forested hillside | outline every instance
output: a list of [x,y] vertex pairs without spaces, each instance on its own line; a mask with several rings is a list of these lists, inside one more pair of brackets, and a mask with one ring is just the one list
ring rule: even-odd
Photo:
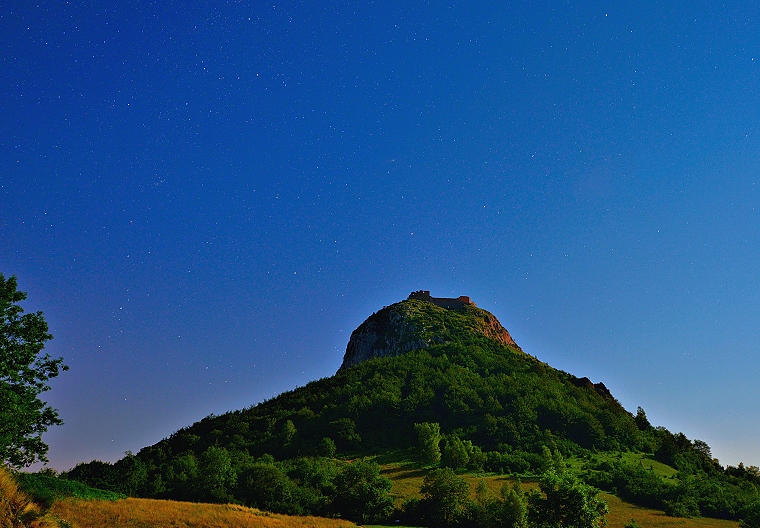
[[[760,476],[755,468],[723,468],[712,459],[707,444],[651,426],[641,408],[635,416],[623,408],[603,385],[555,369],[518,349],[487,336],[467,315],[467,309],[447,310],[422,301],[403,301],[413,305],[404,324],[423,332],[435,327],[437,339],[430,339],[423,348],[388,357],[371,359],[247,409],[206,418],[112,465],[96,461],[75,467],[68,476],[95,486],[135,496],[214,501],[237,501],[247,505],[289,513],[340,514],[341,492],[357,474],[376,491],[377,515],[388,508],[377,466],[371,463],[349,464],[344,461],[394,451],[426,465],[527,477],[572,461],[571,468],[586,481],[636,502],[670,510],[674,514],[699,515],[738,518],[756,506]],[[651,466],[628,461],[621,453],[647,453],[652,462],[672,470],[658,473]]]

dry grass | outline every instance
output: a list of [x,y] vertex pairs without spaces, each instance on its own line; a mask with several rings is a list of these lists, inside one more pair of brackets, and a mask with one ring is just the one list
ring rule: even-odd
[[19,489],[11,473],[0,464],[0,528],[19,528],[23,527],[38,528],[57,527],[58,525],[50,516],[43,513],[30,497]]
[[267,513],[258,510],[235,505],[225,505],[203,504],[160,500],[128,498],[116,501],[94,501],[69,499],[56,502],[51,509],[51,513],[70,524],[72,528],[252,528],[350,528],[356,525],[347,521],[314,517],[298,517]]
[[404,501],[410,498],[421,498],[419,491],[422,485],[426,471],[419,468],[411,464],[388,464],[381,467],[381,475],[391,480],[392,484],[391,492],[396,506],[401,506]]
[[689,519],[666,516],[664,512],[636,506],[625,502],[613,495],[602,493],[602,497],[608,504],[610,512],[607,516],[609,528],[622,527],[633,519],[644,528],[739,528],[738,522],[707,518]]
[[[391,494],[394,498],[396,507],[402,505],[404,501],[410,498],[421,498],[419,491],[423,483],[424,477],[427,472],[414,464],[386,464],[381,470],[381,474],[392,481]],[[491,491],[498,497],[503,484],[511,485],[513,479],[503,476],[474,476],[467,473],[460,476],[468,482],[473,496],[480,481],[484,480]],[[523,482],[523,489],[532,489],[537,484]]]

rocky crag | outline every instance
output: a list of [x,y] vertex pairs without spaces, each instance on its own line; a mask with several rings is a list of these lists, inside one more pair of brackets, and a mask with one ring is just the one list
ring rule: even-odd
[[514,340],[493,314],[476,306],[466,297],[451,299],[430,297],[429,292],[412,292],[407,300],[388,306],[373,314],[358,327],[351,335],[340,370],[346,369],[372,358],[395,356],[434,345],[457,341],[464,335],[474,333],[496,341],[507,346],[518,348]]

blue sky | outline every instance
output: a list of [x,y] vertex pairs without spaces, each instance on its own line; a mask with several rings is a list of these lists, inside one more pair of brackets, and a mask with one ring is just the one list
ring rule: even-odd
[[723,464],[760,464],[760,398],[755,384],[760,365],[759,203],[760,147],[760,8],[754,3],[681,2],[610,2],[579,6],[566,2],[269,2],[13,2],[0,10],[0,273],[17,276],[28,310],[43,310],[55,337],[46,349],[71,365],[46,395],[66,423],[46,434],[52,466],[61,470],[90,459],[115,460],[207,415],[242,408],[337,371],[351,331],[373,312],[422,288],[436,296],[467,295],[497,316],[524,350],[558,368],[605,383],[629,411],[642,406],[653,423],[707,442]]

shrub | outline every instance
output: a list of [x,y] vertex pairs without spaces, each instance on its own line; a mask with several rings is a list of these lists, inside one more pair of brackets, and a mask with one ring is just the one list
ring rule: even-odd
[[0,528],[19,528],[33,525],[37,528],[57,527],[57,523],[42,513],[38,505],[33,502],[31,497],[21,490],[12,474],[0,465]]

